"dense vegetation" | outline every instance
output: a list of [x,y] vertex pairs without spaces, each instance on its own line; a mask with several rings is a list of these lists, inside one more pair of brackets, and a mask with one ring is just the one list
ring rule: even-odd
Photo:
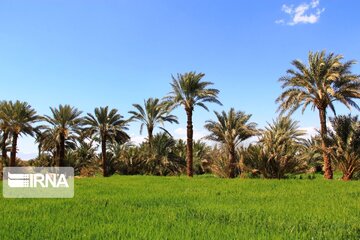
[[183,177],[119,176],[108,178],[85,178],[76,180],[76,194],[74,199],[3,199],[0,195],[1,226],[0,239],[198,239],[333,239],[356,240],[360,238],[360,227],[359,223],[360,209],[359,201],[360,193],[360,182],[356,181],[345,183],[341,181],[329,182],[321,178],[313,180],[264,180],[240,179],[230,180],[204,176],[191,179]]
[[[297,60],[291,62],[295,69],[289,69],[286,76],[280,78],[284,91],[278,98],[280,116],[264,129],[258,129],[256,123],[251,122],[251,114],[233,109],[219,113],[215,111],[216,119],[205,122],[205,127],[210,133],[206,138],[218,144],[214,146],[203,141],[193,142],[193,113],[198,106],[207,110],[210,103],[221,104],[218,98],[219,90],[212,87],[213,83],[204,81],[204,73],[190,72],[173,76],[169,95],[161,99],[151,98],[144,101],[144,105],[134,104],[130,119],[125,119],[118,110],[105,107],[95,108],[94,113],[83,114],[79,109],[69,105],[51,107],[51,116],[39,116],[29,103],[18,101],[0,101],[0,140],[2,155],[0,166],[74,166],[77,175],[92,176],[100,172],[106,177],[116,173],[127,175],[139,174],[164,176],[186,174],[191,177],[195,174],[212,173],[221,177],[234,178],[240,176],[246,177],[285,178],[292,174],[310,172],[324,172],[325,178],[332,179],[334,169],[343,172],[342,180],[358,179],[360,168],[360,160],[359,141],[360,123],[356,117],[348,116],[338,116],[331,120],[332,128],[327,127],[327,113],[329,109],[336,114],[334,102],[338,101],[348,107],[360,108],[354,100],[360,98],[360,77],[351,72],[351,66],[356,62],[352,61],[343,62],[342,55],[328,54],[324,52],[310,52],[307,65]],[[319,135],[307,140],[297,124],[286,112],[292,113],[301,107],[303,111],[309,106],[318,111],[321,127]],[[170,113],[178,106],[184,107],[187,118],[187,142],[174,139],[164,127],[164,123],[178,123],[177,117]],[[39,147],[38,157],[30,161],[22,161],[16,157],[18,138],[21,134],[35,137]],[[148,137],[146,141],[139,145],[132,144],[127,133],[129,124],[135,120],[141,123],[141,131],[146,128]],[[259,140],[246,147],[241,143],[252,136]],[[154,135],[157,126],[163,131]]]

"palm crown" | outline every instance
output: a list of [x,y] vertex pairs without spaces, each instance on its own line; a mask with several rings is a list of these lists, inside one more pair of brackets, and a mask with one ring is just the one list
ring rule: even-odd
[[[154,98],[150,98],[144,102],[144,107],[138,104],[132,104],[137,111],[132,111],[128,112],[133,116],[131,118],[141,122],[140,135],[145,125],[148,131],[148,140],[151,145],[153,137],[153,131],[155,127],[159,124],[163,125],[165,122],[174,123],[178,123],[177,117],[170,114],[171,109],[170,105],[166,104],[162,102],[157,98],[153,99]],[[168,132],[164,128],[160,128],[166,132]]]
[[240,142],[241,142],[256,134],[256,123],[248,123],[248,122],[252,115],[248,115],[243,112],[239,111],[235,111],[232,107],[228,113],[224,111],[221,113],[215,112],[217,117],[217,121],[207,121],[205,127],[210,133],[206,138],[213,141],[219,142],[224,144],[229,154],[229,178],[235,178],[236,162],[236,148]]
[[222,105],[220,101],[217,98],[220,90],[209,88],[208,87],[214,84],[210,82],[201,81],[205,74],[201,73],[197,74],[196,72],[191,72],[183,74],[178,74],[176,78],[172,75],[173,82],[171,83],[172,91],[166,99],[170,102],[174,103],[176,107],[177,105],[183,105],[187,111],[193,111],[194,106],[199,106],[207,110],[209,108],[203,103],[207,102],[216,103]]
[[79,116],[83,113],[76,108],[72,107],[69,105],[59,105],[59,107],[57,108],[50,108],[52,115],[51,117],[46,115],[45,120],[52,125],[58,134],[64,134],[65,138],[70,132],[74,131],[79,128],[79,127],[82,123],[82,118]]
[[205,127],[205,128],[212,133],[206,138],[210,140],[223,143],[227,145],[232,145],[237,146],[241,142],[256,134],[256,124],[252,122],[248,124],[248,122],[252,115],[248,115],[240,111],[236,112],[234,108],[231,108],[227,114],[224,110],[222,113],[215,112],[216,118],[217,116],[217,121],[207,121]]
[[95,109],[94,114],[95,115],[88,113],[84,120],[84,124],[88,126],[86,130],[90,132],[91,135],[95,135],[102,140],[106,139],[107,141],[114,142],[114,141],[119,142],[125,142],[130,138],[124,131],[129,129],[127,127],[129,121],[123,120],[123,116],[121,116],[115,108],[109,111],[108,107],[101,107]]
[[298,60],[294,60],[292,64],[297,70],[290,69],[287,71],[288,75],[281,78],[279,81],[283,83],[281,88],[286,89],[276,100],[280,104],[279,109],[283,112],[287,111],[294,112],[301,106],[303,113],[310,104],[313,110],[316,108],[325,110],[328,106],[335,113],[334,101],[339,101],[349,108],[352,107],[359,109],[359,107],[353,100],[353,98],[360,98],[360,85],[359,76],[352,74],[350,70],[355,61],[348,61],[344,63],[340,63],[344,56],[331,53],[328,55],[323,51],[319,53],[314,53],[310,52],[308,58],[308,66]]

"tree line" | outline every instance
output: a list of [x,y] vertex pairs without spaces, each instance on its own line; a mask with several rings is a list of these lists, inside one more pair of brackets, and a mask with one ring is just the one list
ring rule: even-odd
[[[284,92],[276,99],[280,113],[279,117],[263,129],[258,129],[256,123],[250,121],[252,115],[232,108],[228,111],[214,112],[217,120],[209,120],[204,124],[209,133],[204,139],[216,142],[216,146],[209,146],[203,141],[193,141],[193,113],[197,106],[209,111],[208,104],[212,103],[222,105],[218,98],[219,90],[213,87],[213,83],[204,81],[204,73],[189,72],[172,76],[171,92],[163,98],[149,98],[142,104],[133,104],[129,119],[125,119],[118,110],[107,107],[95,108],[93,113],[87,113],[84,117],[82,111],[70,105],[60,105],[55,108],[51,107],[51,115],[40,116],[27,102],[18,101],[0,101],[0,140],[2,155],[0,167],[21,165],[44,166],[73,166],[77,174],[90,175],[100,171],[106,177],[115,173],[130,174],[175,175],[185,173],[191,177],[195,174],[212,173],[222,177],[234,178],[240,175],[244,176],[272,178],[283,178],[290,174],[305,172],[312,168],[315,171],[323,171],[325,179],[332,179],[334,167],[342,171],[344,180],[349,180],[358,175],[360,170],[360,123],[357,116],[337,116],[334,102],[340,102],[350,109],[359,107],[355,100],[360,98],[360,76],[352,73],[351,68],[355,61],[342,61],[344,56],[323,52],[309,52],[307,65],[298,60],[291,61],[293,66],[280,80]],[[303,112],[308,108],[318,112],[321,127],[318,135],[306,140],[297,122],[291,119],[291,114],[300,108]],[[27,163],[16,158],[18,138],[21,134],[33,136],[38,144],[39,156]],[[171,112],[177,107],[183,107],[187,117],[187,141],[175,140],[164,127],[164,123],[178,123],[178,118]],[[139,145],[133,145],[127,132],[129,124],[134,121],[141,122],[140,133],[145,128],[147,132],[147,140]],[[336,117],[329,119],[333,128],[327,126],[327,113],[330,109]],[[242,143],[253,136],[259,140],[247,146]],[[162,132],[153,135],[157,126]],[[98,155],[98,146],[101,151]]]

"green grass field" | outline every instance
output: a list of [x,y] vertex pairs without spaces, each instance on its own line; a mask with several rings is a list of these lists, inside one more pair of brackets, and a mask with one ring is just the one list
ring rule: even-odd
[[171,239],[360,239],[360,182],[343,182],[336,180],[330,182],[321,179],[311,180],[244,180],[238,179],[232,180],[220,179],[207,176],[190,179],[183,177],[115,176],[107,179],[101,178],[77,179],[75,183],[75,199],[8,199],[0,198],[1,224],[0,239]]

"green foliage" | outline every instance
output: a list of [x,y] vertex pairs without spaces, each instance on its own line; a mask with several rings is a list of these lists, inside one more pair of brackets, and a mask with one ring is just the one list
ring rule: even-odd
[[118,143],[123,143],[127,142],[130,138],[125,131],[128,130],[128,125],[129,121],[123,119],[123,116],[119,114],[117,109],[110,109],[106,106],[106,107],[95,108],[94,114],[88,113],[84,120],[85,130],[90,136],[99,141],[104,140],[111,143],[117,142]]
[[318,135],[314,136],[309,139],[305,139],[303,145],[304,143],[304,148],[300,156],[310,169],[308,169],[310,172],[315,173],[322,172],[323,162],[321,144],[321,137]]
[[81,173],[82,169],[91,167],[96,168],[97,166],[96,162],[97,158],[96,149],[94,146],[93,141],[88,142],[84,141],[81,141],[75,150],[69,151],[68,150],[66,158],[67,160],[67,166],[70,166],[74,168],[75,175],[81,175]]
[[330,151],[333,158],[334,162],[338,168],[342,171],[343,175],[342,180],[351,180],[353,176],[360,172],[360,123],[357,117],[351,117],[351,115],[346,116],[338,116],[335,118],[331,119],[331,122],[333,130],[329,132],[330,137],[331,145]]
[[240,111],[236,111],[232,107],[227,114],[224,110],[221,114],[215,111],[215,115],[217,116],[217,121],[213,121],[211,120],[207,121],[205,127],[210,133],[206,138],[209,140],[217,142],[221,144],[225,148],[227,153],[229,157],[228,161],[229,167],[228,177],[232,178],[236,177],[237,166],[237,160],[236,147],[238,147],[240,143],[249,138],[253,136],[257,133],[256,124],[252,122],[248,122],[252,116]]
[[184,172],[185,163],[185,159],[179,156],[176,147],[176,141],[172,137],[165,133],[155,134],[151,148],[148,144],[144,143],[139,146],[135,146],[127,145],[120,147],[118,153],[114,155],[119,167],[119,172],[123,174],[141,174],[163,176],[174,175],[178,175]]
[[[137,110],[128,112],[132,115],[132,119],[136,120],[141,122],[140,135],[145,125],[148,132],[148,141],[151,143],[153,136],[153,131],[158,124],[164,125],[165,122],[174,123],[178,123],[177,117],[175,115],[171,115],[170,113],[172,109],[170,105],[163,102],[156,98],[150,98],[144,102],[144,107],[138,104],[133,104],[133,107]],[[161,129],[167,132],[162,126]]]
[[304,139],[302,138],[305,133],[299,129],[298,122],[292,120],[288,117],[280,117],[271,124],[270,123],[262,133],[258,145],[251,145],[246,149],[242,149],[240,152],[242,160],[242,168],[246,171],[258,171],[266,178],[284,178],[288,174],[303,172],[306,168],[305,163],[301,157],[301,153],[305,150],[303,145]]
[[228,151],[227,150],[223,148],[219,148],[215,147],[211,152],[211,166],[210,164],[212,174],[213,174],[221,178],[228,178],[230,170],[229,159]]
[[197,140],[199,141],[194,142],[193,146],[194,166],[194,173],[198,175],[206,174],[207,173],[211,173],[210,163],[211,159],[211,147],[209,147],[206,143],[201,141],[202,140]]
[[229,149],[232,147],[237,147],[240,143],[249,138],[253,136],[257,133],[256,127],[256,123],[250,122],[249,121],[252,115],[248,115],[243,112],[239,111],[235,111],[235,109],[231,108],[228,113],[224,111],[221,113],[215,112],[216,118],[217,116],[217,121],[207,120],[205,127],[210,133],[206,138],[209,140],[217,142],[222,144]]
[[76,108],[75,108],[69,105],[59,105],[59,107],[57,108],[50,108],[51,112],[52,112],[52,116],[45,116],[45,121],[49,123],[52,127],[57,135],[59,135],[64,134],[66,139],[66,136],[75,131],[78,129],[82,122],[82,118],[79,116],[83,113]]

